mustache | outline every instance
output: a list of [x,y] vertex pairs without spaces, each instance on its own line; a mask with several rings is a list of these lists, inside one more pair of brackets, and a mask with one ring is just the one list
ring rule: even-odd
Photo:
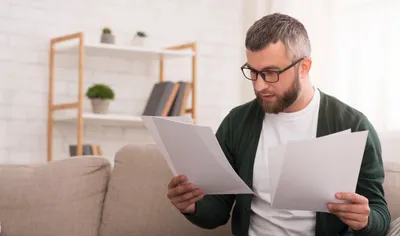
[[262,89],[264,90],[258,91],[255,90],[256,95],[262,95],[260,96],[267,95],[273,95],[275,94],[266,89]]

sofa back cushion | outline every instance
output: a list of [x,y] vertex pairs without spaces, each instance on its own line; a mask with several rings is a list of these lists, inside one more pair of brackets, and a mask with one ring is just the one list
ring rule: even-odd
[[35,236],[45,236],[49,235],[66,236],[78,235],[83,236],[97,236],[100,223],[101,212],[108,180],[111,170],[110,164],[107,160],[97,157],[75,157],[40,165],[0,165],[0,218],[2,235],[11,236],[20,236],[24,235]]
[[386,161],[384,162],[385,174],[385,181],[384,183],[385,197],[387,201],[390,213],[391,213],[392,220],[394,220],[400,217],[400,160],[399,162],[391,161]]
[[158,150],[152,145],[132,145],[124,146],[116,155],[114,169],[110,180],[104,206],[102,221],[100,229],[100,236],[107,236],[111,235],[116,236],[136,235],[145,236],[184,236],[231,235],[229,225],[225,226],[213,231],[201,229],[193,225],[172,205],[167,197],[167,189],[168,183],[173,176],[167,164]]

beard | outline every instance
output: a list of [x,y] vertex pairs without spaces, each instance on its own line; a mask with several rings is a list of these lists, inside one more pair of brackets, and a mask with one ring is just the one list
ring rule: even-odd
[[286,90],[282,96],[275,95],[276,100],[274,101],[264,101],[261,95],[264,94],[270,94],[268,90],[265,89],[260,91],[259,92],[255,91],[256,96],[258,101],[266,113],[277,114],[283,111],[291,105],[296,101],[299,95],[301,88],[299,77],[300,76],[296,73],[295,79],[287,91]]

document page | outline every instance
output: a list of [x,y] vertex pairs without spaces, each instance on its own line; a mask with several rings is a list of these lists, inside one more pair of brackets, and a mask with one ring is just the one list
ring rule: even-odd
[[358,177],[365,147],[368,131],[364,131],[352,133],[350,132],[343,132],[314,139],[290,141],[286,144],[270,148],[269,155],[271,182],[271,193],[272,207],[278,209],[329,212],[327,205],[330,202],[341,202],[334,197],[337,192],[355,192]]
[[[178,175],[172,163],[172,161],[165,147],[162,142],[156,126],[155,125],[153,121],[152,116],[142,116],[141,118],[147,128],[158,146],[159,151],[161,152],[165,159],[169,167],[174,175]],[[165,119],[171,120],[175,121],[189,124],[193,124],[193,120],[188,116],[172,116],[170,117],[162,117]]]
[[155,138],[158,147],[166,159],[171,165],[171,170],[175,171],[174,175],[186,175],[189,181],[193,183],[196,187],[202,188],[206,194],[252,194],[252,191],[236,173],[224,155],[215,136],[209,127],[195,125],[174,120],[166,119],[163,117],[149,117],[143,120],[148,127],[150,132]]

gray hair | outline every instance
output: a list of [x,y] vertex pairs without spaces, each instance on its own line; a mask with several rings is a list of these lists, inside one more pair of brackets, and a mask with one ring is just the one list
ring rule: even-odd
[[258,51],[263,49],[272,43],[276,43],[280,41],[285,45],[287,56],[293,61],[302,57],[310,57],[311,51],[311,47],[307,32],[303,24],[296,19],[290,16],[278,13],[274,13],[263,17],[255,22],[249,29],[246,36],[245,43],[246,48],[251,51]]

